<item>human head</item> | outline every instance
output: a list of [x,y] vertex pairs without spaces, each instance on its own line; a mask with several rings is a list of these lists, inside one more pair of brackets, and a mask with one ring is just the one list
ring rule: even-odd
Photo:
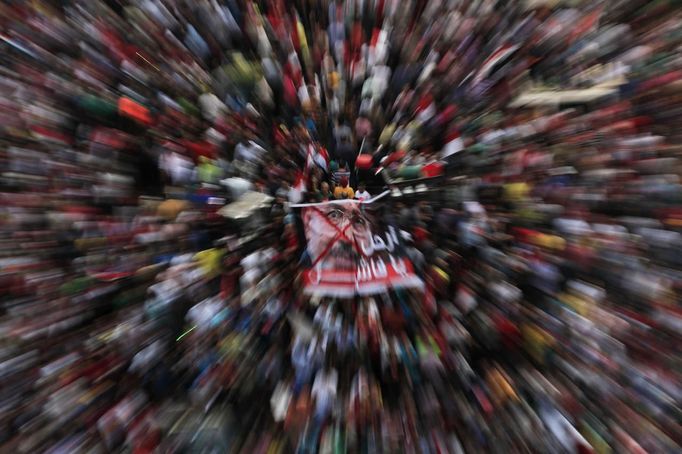
[[319,262],[323,268],[346,269],[354,269],[356,260],[360,254],[357,249],[359,244],[369,244],[371,236],[370,224],[367,214],[360,203],[348,200],[322,204],[304,209],[303,218],[308,245],[307,246],[310,257],[313,262]]

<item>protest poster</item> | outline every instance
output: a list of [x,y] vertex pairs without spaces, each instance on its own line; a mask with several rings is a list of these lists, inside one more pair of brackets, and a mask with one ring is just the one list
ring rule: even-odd
[[309,294],[324,296],[345,297],[382,293],[395,288],[423,288],[423,282],[415,273],[412,265],[405,253],[400,231],[382,216],[383,200],[388,191],[378,196],[364,201],[347,199],[316,203],[293,205],[299,212],[305,239],[305,247],[301,261],[302,267],[304,291]]

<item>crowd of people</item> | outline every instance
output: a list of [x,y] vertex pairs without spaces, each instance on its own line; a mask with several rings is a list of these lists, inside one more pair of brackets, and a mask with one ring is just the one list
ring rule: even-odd
[[[0,3],[0,395],[0,445],[2,452],[239,452],[250,453],[679,452],[681,417],[682,154],[678,105],[682,83],[682,10],[675,1],[242,0],[43,0]],[[379,198],[385,204],[380,221],[400,231],[401,245],[422,286],[385,288],[351,297],[307,291],[300,273],[310,252],[298,206],[328,202],[364,205]]]

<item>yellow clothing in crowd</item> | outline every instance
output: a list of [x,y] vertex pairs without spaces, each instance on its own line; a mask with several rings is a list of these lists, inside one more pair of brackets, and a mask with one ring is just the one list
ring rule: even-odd
[[504,185],[504,189],[505,195],[507,200],[512,201],[519,201],[523,200],[527,198],[530,192],[530,187],[527,183],[523,182],[518,182],[514,183],[509,183]]
[[334,197],[337,199],[353,199],[354,197],[354,190],[349,186],[344,187],[338,186],[337,186],[334,191]]
[[225,252],[221,249],[213,248],[198,252],[194,255],[194,259],[198,261],[199,265],[207,278],[211,278],[215,277],[220,273],[222,256]]

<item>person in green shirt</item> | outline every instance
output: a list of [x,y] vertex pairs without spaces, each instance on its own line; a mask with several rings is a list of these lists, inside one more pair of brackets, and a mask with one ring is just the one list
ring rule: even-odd
[[317,201],[320,202],[328,201],[333,199],[334,197],[327,182],[322,182],[320,185],[320,189],[316,192],[315,196]]
[[201,156],[199,164],[197,167],[197,175],[200,182],[204,183],[213,184],[217,184],[222,176],[222,171],[219,166],[218,167],[214,161],[204,156]]

